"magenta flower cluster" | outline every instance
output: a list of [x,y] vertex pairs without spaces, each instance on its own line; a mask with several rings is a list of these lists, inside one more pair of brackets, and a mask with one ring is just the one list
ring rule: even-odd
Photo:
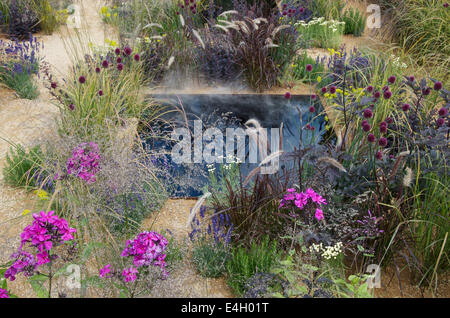
[[9,298],[8,291],[1,288],[0,289],[0,298]]
[[73,175],[87,182],[88,184],[96,182],[96,174],[100,169],[99,165],[101,157],[100,157],[98,145],[92,142],[88,143],[83,143],[77,146],[72,152],[72,157],[69,158],[66,165],[68,175]]
[[[19,250],[10,257],[15,260],[5,273],[5,278],[9,279],[13,281],[18,273],[23,272],[25,276],[32,276],[38,267],[48,263],[57,255],[50,255],[53,248],[63,244],[74,239],[72,233],[76,232],[76,229],[70,228],[66,220],[57,216],[54,211],[45,212],[41,210],[40,214],[33,214],[34,222],[25,228],[21,234],[21,244]],[[23,248],[30,248],[35,249],[36,256],[28,252]]]
[[280,202],[279,208],[285,207],[294,206],[301,210],[302,210],[307,206],[309,202],[316,204],[315,214],[315,218],[320,222],[324,217],[323,210],[319,208],[322,205],[326,205],[327,203],[325,199],[320,195],[316,193],[313,189],[309,188],[304,192],[297,192],[295,189],[291,188],[287,189],[287,193]]
[[[167,275],[165,259],[166,257],[165,251],[168,243],[166,238],[160,234],[155,232],[142,232],[133,240],[128,240],[124,249],[121,254],[122,257],[127,258],[132,258],[132,265],[124,269],[121,274],[125,282],[132,282],[136,280],[139,273],[138,269],[143,267],[156,266],[160,267],[165,278]],[[114,271],[110,264],[109,264],[99,270],[100,277],[105,278],[113,277]]]
[[[192,14],[196,14],[197,12],[197,5],[196,0],[184,0],[184,3],[180,3],[179,5],[181,9],[188,9]],[[181,14],[178,11],[177,10],[177,15]]]

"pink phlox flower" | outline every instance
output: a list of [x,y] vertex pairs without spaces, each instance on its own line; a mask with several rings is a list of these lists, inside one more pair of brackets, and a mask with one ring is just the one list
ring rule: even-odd
[[108,264],[106,266],[99,270],[99,275],[101,278],[110,277],[112,276],[108,274],[112,273],[111,272],[111,266],[112,265]]
[[0,298],[9,298],[8,291],[4,289],[0,288]]
[[50,262],[50,259],[48,253],[46,251],[42,251],[44,252],[38,253],[36,255],[37,261],[37,265],[42,265],[46,264]]
[[322,221],[320,220],[324,219],[323,211],[321,209],[317,208],[315,214],[316,219],[319,221]]
[[124,269],[122,274],[125,280],[125,282],[135,281],[137,279],[137,275],[138,271],[134,266],[131,266],[131,267]]

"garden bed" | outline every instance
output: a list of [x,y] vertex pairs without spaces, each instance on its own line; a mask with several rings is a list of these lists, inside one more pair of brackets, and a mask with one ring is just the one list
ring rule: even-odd
[[[275,297],[298,298],[373,297],[448,297],[449,225],[448,177],[450,101],[446,54],[448,4],[430,0],[424,12],[425,1],[407,1],[393,5],[378,1],[384,17],[391,19],[396,29],[373,29],[365,2],[327,0],[257,1],[185,0],[75,1],[59,7],[52,1],[19,0],[12,2],[0,0],[2,39],[0,43],[0,170],[0,297]],[[426,15],[420,32],[410,26],[419,11]],[[242,145],[227,134],[227,130],[245,133]],[[410,48],[407,38],[416,38],[415,46]]]

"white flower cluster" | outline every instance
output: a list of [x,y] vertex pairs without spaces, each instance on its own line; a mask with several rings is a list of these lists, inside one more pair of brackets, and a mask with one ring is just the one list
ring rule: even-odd
[[344,25],[345,25],[345,22],[335,21],[336,20],[325,21],[324,17],[318,17],[320,18],[315,18],[310,21],[306,23],[302,20],[295,24],[295,26],[300,26],[308,28],[314,25],[318,24],[321,26],[326,26],[334,32],[338,31],[339,26]]
[[393,61],[393,65],[400,68],[407,68],[407,65],[404,63],[400,62],[400,57],[398,57],[393,54],[392,53],[391,58]]
[[313,253],[311,252],[321,253],[322,257],[328,260],[334,258],[332,259],[336,259],[343,251],[342,249],[343,245],[343,242],[339,242],[335,244],[335,245],[323,247],[322,243],[318,244],[314,244],[314,242],[309,248],[310,252]]
[[[229,156],[225,157],[222,156],[218,158],[222,159],[226,159],[226,161],[223,165],[223,168],[226,170],[231,170],[233,164],[238,164],[242,163],[242,159],[241,161],[239,158],[232,155],[227,155]],[[214,164],[207,164],[208,172],[214,172],[216,169]]]
[[227,160],[223,167],[224,167],[225,170],[229,170],[231,169],[233,164],[239,164],[243,162],[239,159],[239,158],[232,155],[228,155],[226,158]]

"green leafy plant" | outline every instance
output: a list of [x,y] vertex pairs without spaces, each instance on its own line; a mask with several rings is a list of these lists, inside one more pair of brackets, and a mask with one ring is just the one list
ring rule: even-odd
[[340,0],[313,0],[311,8],[314,17],[324,17],[327,19],[340,19],[345,5],[344,1]]
[[[306,52],[302,54],[297,56],[293,63],[292,63],[290,72],[292,72],[292,75],[295,80],[299,80],[306,83],[317,82],[318,77],[324,73],[324,66],[322,62],[318,58],[314,59],[308,56]],[[313,69],[310,73],[305,69],[308,64],[313,65]]]
[[297,30],[301,35],[299,38],[300,44],[304,46],[309,46],[323,48],[338,48],[341,43],[344,30],[344,22],[340,22],[336,20],[326,20],[322,17],[318,18],[315,18],[307,23],[303,21],[301,21],[295,24]]
[[358,276],[356,275],[351,275],[348,277],[348,281],[343,279],[335,279],[334,282],[338,287],[338,294],[346,298],[373,298],[373,293],[370,292],[367,281],[370,277],[369,275]]
[[351,34],[355,36],[361,36],[364,31],[366,22],[365,19],[364,15],[359,12],[359,11],[352,8],[349,9],[349,10],[345,12],[342,18],[342,21],[346,23],[345,24],[344,34]]
[[278,250],[276,241],[270,242],[269,238],[265,237],[260,244],[252,243],[250,249],[243,247],[239,247],[233,250],[231,258],[226,266],[228,275],[227,280],[229,285],[238,295],[242,295],[245,291],[244,288],[246,281],[256,273],[259,272],[270,272],[275,264],[277,259],[281,257],[282,252]]
[[10,186],[19,187],[34,187],[38,185],[36,181],[39,176],[41,163],[43,156],[41,149],[39,145],[32,148],[28,151],[25,150],[23,146],[19,145],[11,146],[10,153],[6,155],[6,164],[3,170],[4,182]]
[[202,276],[210,278],[216,278],[222,276],[226,269],[225,263],[228,259],[229,255],[229,247],[222,242],[216,243],[213,239],[202,238],[196,241],[192,253],[192,258],[195,265],[198,271]]

